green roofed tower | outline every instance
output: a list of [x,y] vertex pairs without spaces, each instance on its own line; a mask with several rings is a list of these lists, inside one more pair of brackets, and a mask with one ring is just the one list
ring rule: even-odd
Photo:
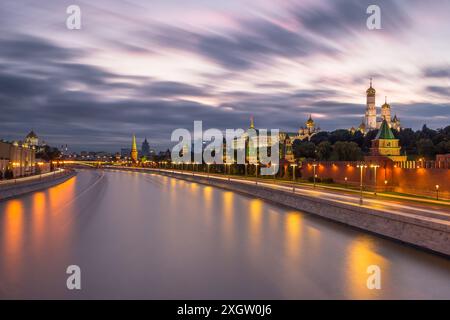
[[400,150],[399,141],[394,135],[388,125],[386,119],[383,119],[379,130],[374,140],[372,140],[372,145],[370,151],[370,156],[366,157],[371,159],[369,160],[381,160],[384,158],[388,158],[393,161],[406,161],[406,156],[400,156]]

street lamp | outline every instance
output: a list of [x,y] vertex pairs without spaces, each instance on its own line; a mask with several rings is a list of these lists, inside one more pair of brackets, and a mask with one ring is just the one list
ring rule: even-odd
[[345,182],[345,186],[347,189],[347,184],[348,178],[346,177],[344,178]]
[[361,206],[363,203],[363,169],[368,167],[364,164],[359,164],[358,163],[357,168],[360,168],[360,198],[359,202]]
[[439,200],[439,185],[437,185],[435,186],[436,192],[436,200]]
[[315,163],[311,166],[313,166],[313,186],[315,189],[316,185],[316,176],[317,178],[316,172],[316,168],[317,164]]
[[295,183],[296,175],[295,177],[296,172],[296,168],[297,164],[293,164],[291,165],[293,168],[293,181],[292,179],[293,183],[293,191],[295,194]]
[[378,165],[371,165],[371,168],[375,169],[374,170],[374,195],[378,194],[377,193],[377,168],[381,167]]
[[258,182],[257,180],[258,178],[258,165],[260,164],[256,163],[255,166],[256,170],[255,168],[255,183],[257,186]]

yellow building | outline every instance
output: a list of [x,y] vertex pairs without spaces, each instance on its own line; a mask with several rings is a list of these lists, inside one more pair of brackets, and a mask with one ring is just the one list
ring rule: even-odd
[[12,171],[14,177],[19,177],[34,174],[35,170],[35,148],[24,143],[15,142],[11,143],[2,141],[0,141],[0,169],[3,175],[8,170]]

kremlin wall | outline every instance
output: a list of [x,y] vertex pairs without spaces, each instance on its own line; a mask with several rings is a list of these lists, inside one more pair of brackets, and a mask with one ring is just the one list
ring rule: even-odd
[[[363,182],[364,190],[379,191],[377,192],[388,191],[433,197],[437,196],[436,186],[439,185],[438,192],[439,199],[445,199],[450,200],[450,162],[439,162],[433,161],[423,162],[413,161],[401,162],[385,161],[377,164],[381,167],[376,168],[376,183],[375,180],[375,168],[368,164],[363,170]],[[314,176],[314,165],[316,165],[315,170],[318,179],[332,178],[335,183],[356,187],[360,185],[360,169],[357,162],[341,162],[307,162],[303,163],[299,170],[302,179],[307,179]]]

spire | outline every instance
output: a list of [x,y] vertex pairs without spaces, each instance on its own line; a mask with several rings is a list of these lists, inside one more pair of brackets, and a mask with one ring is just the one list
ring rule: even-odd
[[133,162],[137,162],[138,158],[138,154],[136,142],[136,138],[134,134],[133,133],[132,144],[131,155],[131,159]]
[[370,87],[366,90],[366,94],[369,96],[375,96],[376,92],[377,91],[373,88],[372,83],[372,76],[370,79]]
[[254,124],[254,120],[253,115],[250,117],[250,128],[253,129],[255,128]]

